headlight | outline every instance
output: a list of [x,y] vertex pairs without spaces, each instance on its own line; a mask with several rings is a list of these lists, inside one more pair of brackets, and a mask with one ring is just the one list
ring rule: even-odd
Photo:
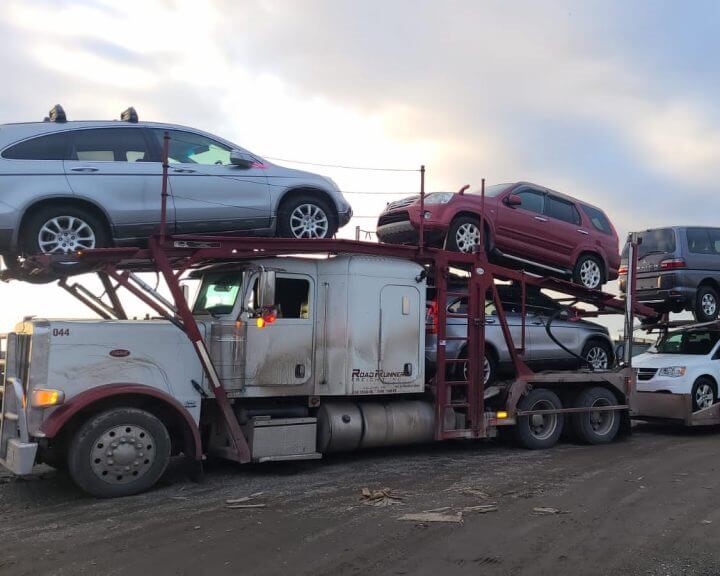
[[671,366],[662,368],[658,371],[658,376],[677,377],[681,377],[685,375],[686,371],[686,366]]
[[449,202],[453,197],[455,193],[447,192],[437,192],[426,195],[425,200],[425,204],[445,204]]

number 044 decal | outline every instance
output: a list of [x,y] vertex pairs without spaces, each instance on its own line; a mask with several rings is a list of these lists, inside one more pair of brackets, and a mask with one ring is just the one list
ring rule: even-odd
[[68,328],[54,328],[52,331],[52,336],[70,336],[70,329]]

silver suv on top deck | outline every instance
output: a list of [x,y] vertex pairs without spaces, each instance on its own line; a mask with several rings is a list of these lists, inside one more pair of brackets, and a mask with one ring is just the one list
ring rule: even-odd
[[121,121],[67,121],[62,107],[56,106],[45,121],[0,125],[0,254],[13,256],[41,253],[66,253],[77,249],[135,244],[157,231],[160,220],[163,133],[169,132],[169,189],[167,221],[170,233],[227,234],[305,238],[328,238],[349,221],[353,210],[331,178],[278,166],[226,140],[199,130],[171,124],[140,122],[132,107],[121,114]]

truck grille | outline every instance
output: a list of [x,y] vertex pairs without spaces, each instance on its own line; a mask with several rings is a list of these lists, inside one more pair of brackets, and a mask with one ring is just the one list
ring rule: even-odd
[[655,375],[659,369],[651,368],[638,368],[637,371],[637,376],[638,380],[642,381],[646,381],[652,379]]
[[385,213],[380,216],[378,222],[378,226],[381,226],[393,223],[408,221],[409,219],[409,213],[406,211],[399,211],[395,212]]

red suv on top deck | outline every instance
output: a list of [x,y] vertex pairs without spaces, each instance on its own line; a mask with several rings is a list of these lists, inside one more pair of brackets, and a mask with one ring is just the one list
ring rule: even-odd
[[421,215],[419,195],[388,204],[378,221],[377,234],[382,243],[417,243],[420,219],[424,215],[426,240],[431,244],[444,245],[449,249],[464,252],[471,252],[479,242],[481,219],[485,227],[485,247],[488,254],[542,270],[558,276],[571,277],[573,281],[590,289],[599,289],[606,281],[617,279],[620,262],[617,233],[604,212],[598,208],[541,186],[523,182],[485,187],[485,218],[481,217],[481,192],[462,193],[436,192],[425,195],[425,214]]

